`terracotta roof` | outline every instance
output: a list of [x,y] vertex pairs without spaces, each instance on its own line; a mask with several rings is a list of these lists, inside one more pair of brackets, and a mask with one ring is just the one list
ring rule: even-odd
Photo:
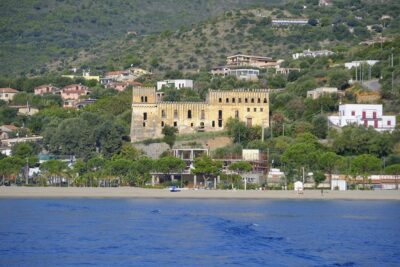
[[106,73],[105,76],[110,76],[124,74],[129,73],[129,71],[125,70],[121,70],[119,71],[111,71]]
[[14,131],[18,129],[19,128],[13,125],[4,125],[0,126],[2,129],[3,127],[9,129],[10,131]]
[[15,89],[9,88],[0,88],[0,92],[3,93],[18,93],[19,91]]
[[69,84],[71,85],[67,85],[62,88],[65,89],[66,89],[74,87],[80,87],[87,88],[87,87],[81,84]]

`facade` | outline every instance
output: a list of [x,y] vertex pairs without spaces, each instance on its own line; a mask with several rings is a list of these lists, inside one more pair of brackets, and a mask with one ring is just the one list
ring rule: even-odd
[[78,103],[81,97],[88,95],[90,93],[87,87],[83,85],[79,84],[72,84],[64,87],[61,91],[61,97],[63,101],[63,107],[66,108],[74,108],[76,103]]
[[126,82],[111,82],[105,85],[105,88],[109,89],[113,89],[119,91],[124,91],[127,87],[131,86],[133,87],[138,86],[142,86],[142,83],[132,81],[128,81]]
[[279,26],[297,25],[307,25],[308,23],[308,19],[273,19],[272,21],[272,25]]
[[284,68],[278,67],[275,69],[275,73],[278,74],[288,75],[290,73],[295,71],[299,72],[302,70],[299,68]]
[[328,50],[324,50],[312,51],[308,49],[308,50],[303,51],[302,53],[298,53],[292,54],[293,59],[298,59],[302,57],[314,57],[330,56],[336,54],[333,52]]
[[211,74],[213,75],[226,76],[235,76],[237,79],[242,80],[258,80],[258,76],[260,71],[256,69],[232,69],[228,67],[224,66],[219,66],[221,67],[215,67],[211,70]]
[[307,98],[310,98],[314,100],[317,99],[323,95],[330,94],[338,94],[338,89],[334,87],[321,87],[313,90],[307,91]]
[[14,97],[19,91],[16,90],[11,88],[0,88],[0,100],[6,101],[7,102],[11,101]]
[[378,131],[391,131],[395,129],[396,123],[396,116],[383,116],[382,109],[382,105],[378,104],[344,104],[339,106],[339,116],[328,116],[329,123],[336,126],[341,127],[352,124],[359,125],[363,125],[366,127],[372,127]]
[[62,75],[62,77],[70,78],[71,79],[82,78],[86,80],[93,80],[100,81],[100,76],[98,76],[90,75],[90,71],[83,71],[83,72],[82,76],[76,75]]
[[143,69],[139,68],[132,68],[125,70],[113,71],[105,73],[104,77],[100,78],[100,82],[102,85],[106,85],[112,82],[124,82],[133,81],[141,76],[148,74],[152,74],[151,73]]
[[374,66],[375,64],[379,62],[379,60],[363,60],[361,61],[354,61],[345,63],[345,68],[350,69],[354,68],[355,67],[360,67],[360,66],[365,64],[370,66]]
[[0,139],[6,139],[10,138],[10,134],[13,132],[16,132],[18,129],[19,128],[13,125],[1,125],[0,128]]
[[276,67],[277,63],[278,62],[270,57],[255,56],[251,55],[237,54],[238,55],[228,56],[227,59],[227,66],[230,67],[243,67],[243,66],[259,68],[267,68]]
[[141,141],[150,138],[158,138],[163,136],[161,132],[163,127],[166,125],[177,127],[179,133],[192,133],[198,131],[221,131],[229,118],[237,118],[245,123],[249,126],[259,125],[265,127],[269,127],[269,97],[268,90],[264,89],[252,90],[239,90],[225,91],[211,90],[205,102],[166,102],[162,101],[162,95],[156,92],[155,88],[134,88],[133,93],[132,109],[131,138],[131,142]]
[[43,95],[47,93],[54,93],[52,94],[59,92],[59,88],[56,87],[50,84],[45,84],[47,85],[42,85],[35,88],[34,89],[34,94],[37,95]]
[[176,88],[174,89],[189,88],[193,88],[193,80],[183,79],[171,79],[173,80],[168,80],[158,81],[157,84],[157,90],[161,90],[163,87]]

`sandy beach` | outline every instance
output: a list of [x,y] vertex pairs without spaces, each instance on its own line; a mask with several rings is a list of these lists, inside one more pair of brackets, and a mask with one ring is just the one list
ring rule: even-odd
[[110,188],[83,188],[71,187],[67,188],[47,187],[6,187],[2,186],[0,189],[0,198],[140,198],[191,199],[323,199],[368,200],[400,200],[400,190],[360,191],[324,191],[323,196],[320,190],[308,190],[300,194],[294,191],[260,191],[250,190],[246,191],[242,190],[183,190],[180,192],[171,192],[166,189],[149,189],[128,187]]

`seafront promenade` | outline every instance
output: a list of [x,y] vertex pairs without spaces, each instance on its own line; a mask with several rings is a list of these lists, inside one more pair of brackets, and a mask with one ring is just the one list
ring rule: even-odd
[[60,188],[54,187],[6,187],[2,186],[0,189],[0,198],[154,198],[177,199],[305,199],[322,199],[367,200],[400,200],[400,190],[354,191],[324,191],[322,195],[320,190],[307,190],[299,194],[294,191],[287,191],[269,190],[265,191],[251,190],[195,190],[189,189],[178,192],[171,192],[167,189],[150,189],[129,187],[107,188],[73,187],[64,187]]

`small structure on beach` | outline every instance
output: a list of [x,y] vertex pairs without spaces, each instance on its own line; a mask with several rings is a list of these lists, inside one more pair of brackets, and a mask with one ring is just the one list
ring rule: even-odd
[[298,192],[302,192],[304,188],[303,182],[299,181],[296,181],[294,184],[294,190]]

